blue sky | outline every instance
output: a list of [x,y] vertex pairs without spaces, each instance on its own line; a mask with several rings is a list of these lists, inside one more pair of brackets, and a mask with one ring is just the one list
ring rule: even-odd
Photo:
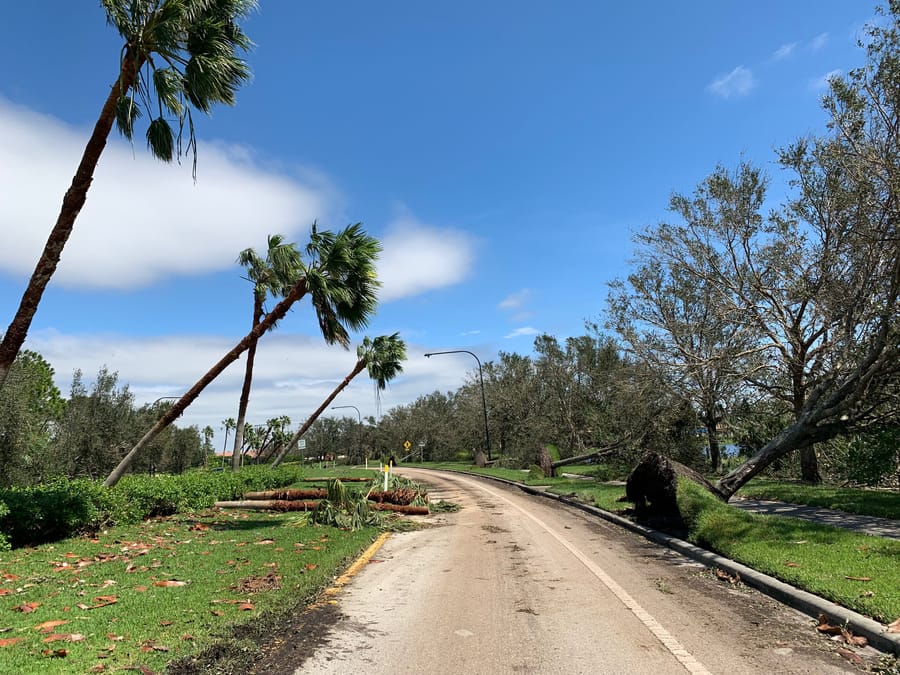
[[[468,348],[486,362],[502,351],[530,353],[534,334],[581,335],[585,319],[602,320],[608,281],[626,273],[632,232],[665,218],[671,192],[688,192],[720,163],[733,166],[743,155],[768,169],[776,194],[784,178],[773,163],[774,149],[824,127],[819,102],[827,75],[860,65],[864,54],[855,44],[863,25],[874,17],[874,3],[831,0],[657,3],[479,1],[301,3],[290,0],[264,1],[243,26],[256,46],[248,56],[255,79],[239,92],[237,105],[195,118],[201,144],[196,184],[189,165],[163,165],[150,158],[143,145],[112,137],[64,257],[33,323],[27,346],[48,358],[65,393],[77,367],[91,380],[103,364],[131,386],[139,403],[182,393],[248,330],[252,293],[234,260],[242,248],[264,249],[267,234],[278,232],[304,246],[312,220],[331,230],[359,221],[385,245],[378,272],[384,284],[378,313],[362,336],[400,332],[410,348],[405,371],[382,396],[383,411],[436,390],[456,389],[476,363],[465,354],[424,359],[425,351]],[[116,73],[120,42],[97,3],[54,0],[5,6],[0,38],[0,274],[0,324],[7,326],[54,219],[91,127]],[[353,367],[356,351],[323,346],[306,303],[261,342],[248,422],[286,414],[298,425]],[[221,443],[221,420],[235,416],[243,368],[235,363],[186,412],[184,422],[215,427]],[[377,413],[372,386],[362,374],[334,403],[357,406],[365,417]]]

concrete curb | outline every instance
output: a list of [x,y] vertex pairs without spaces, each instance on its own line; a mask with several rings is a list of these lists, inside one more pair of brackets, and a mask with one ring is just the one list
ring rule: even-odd
[[738,574],[745,584],[815,619],[821,612],[828,616],[832,624],[845,625],[856,635],[864,636],[873,648],[900,656],[900,634],[887,633],[884,625],[870,618],[805,591],[798,589],[775,578],[665,533],[641,525],[613,513],[520,483],[497,477],[463,472],[456,472],[466,475],[481,477],[521,489],[526,493],[557,501],[608,521],[676,551],[711,568],[719,568],[731,574]]

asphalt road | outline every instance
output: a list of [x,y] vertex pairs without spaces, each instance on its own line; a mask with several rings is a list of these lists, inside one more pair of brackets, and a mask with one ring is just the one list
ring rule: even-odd
[[827,673],[858,672],[827,640],[817,635],[812,620],[744,587],[723,582],[697,564],[619,528],[579,512],[498,484],[467,476],[403,468],[401,474],[428,484],[431,500],[445,499],[460,503],[462,510],[427,517],[433,527],[393,536],[325,610],[326,624],[293,636],[296,674],[399,673],[465,674],[524,673],[609,674],[726,673]]

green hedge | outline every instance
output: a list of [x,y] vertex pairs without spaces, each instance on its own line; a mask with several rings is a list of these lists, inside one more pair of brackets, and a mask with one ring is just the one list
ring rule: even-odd
[[208,508],[217,500],[234,500],[245,492],[278,488],[292,484],[302,475],[299,467],[289,465],[275,470],[265,467],[245,467],[239,472],[190,472],[185,474],[152,476],[138,475],[125,476],[114,488],[104,488],[101,482],[84,479],[59,479],[37,486],[0,489],[0,548],[36,545],[121,523],[133,523],[148,518]]

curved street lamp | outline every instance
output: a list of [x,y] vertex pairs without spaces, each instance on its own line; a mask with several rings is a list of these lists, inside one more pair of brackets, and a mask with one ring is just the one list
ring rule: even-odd
[[446,354],[465,353],[471,355],[476,361],[478,365],[482,399],[483,415],[487,457],[489,461],[492,459],[489,435],[487,412],[485,390],[483,378],[482,365],[480,360],[477,355],[470,351],[466,350],[449,350],[447,351],[441,351],[426,353],[423,355],[429,358],[434,355]]

